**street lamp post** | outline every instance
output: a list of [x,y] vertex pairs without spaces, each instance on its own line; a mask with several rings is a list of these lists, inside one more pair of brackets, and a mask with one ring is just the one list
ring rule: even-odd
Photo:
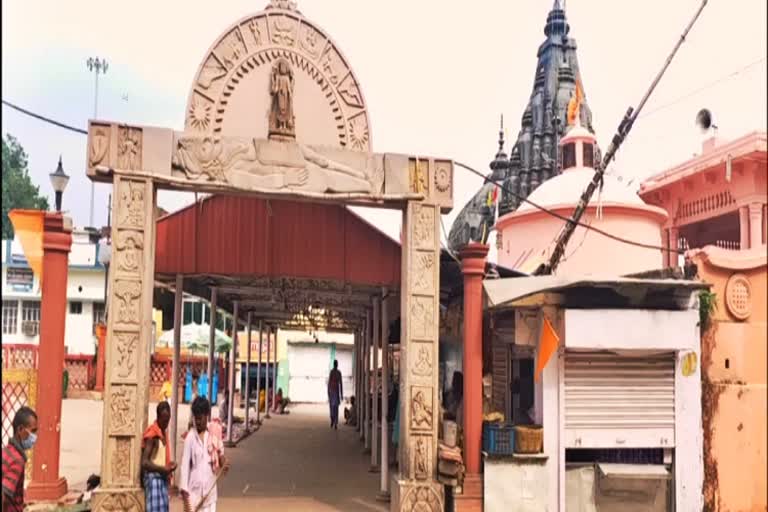
[[[92,57],[87,59],[86,63],[88,70],[94,72],[95,76],[94,103],[94,111],[93,118],[98,120],[98,93],[99,75],[107,73],[108,65],[107,59],[96,57]],[[94,207],[95,183],[91,180],[90,203],[89,226],[94,226]]]
[[62,200],[62,196],[70,178],[63,170],[62,159],[60,155],[57,170],[49,175],[51,183],[55,192],[55,204],[57,212],[61,212]]

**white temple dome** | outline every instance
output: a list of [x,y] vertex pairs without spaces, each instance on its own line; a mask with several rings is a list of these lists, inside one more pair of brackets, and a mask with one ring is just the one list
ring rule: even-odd
[[[529,195],[527,199],[543,207],[549,207],[571,205],[575,207],[584,191],[594,176],[595,171],[591,168],[572,168],[544,182]],[[595,191],[590,202],[591,205],[596,205],[599,201],[604,204],[609,203],[636,206],[646,206],[645,202],[638,196],[636,188],[621,181],[614,175],[603,175],[603,187],[601,192]],[[521,212],[536,209],[532,205],[524,201],[516,211]]]

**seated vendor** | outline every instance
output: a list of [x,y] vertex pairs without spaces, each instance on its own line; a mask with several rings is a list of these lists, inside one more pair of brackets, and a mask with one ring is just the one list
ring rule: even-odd
[[283,395],[282,388],[278,388],[277,393],[274,400],[273,412],[280,414],[285,414],[285,409],[289,402],[289,398],[284,398]]
[[344,416],[346,425],[355,426],[357,425],[357,409],[355,403],[355,398],[353,395],[350,399],[350,406],[344,409]]

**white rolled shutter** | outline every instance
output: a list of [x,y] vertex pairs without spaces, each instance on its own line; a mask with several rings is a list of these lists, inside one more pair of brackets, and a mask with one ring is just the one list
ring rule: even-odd
[[656,356],[630,357],[601,352],[585,353],[569,353],[565,354],[564,377],[564,421],[566,446],[570,448],[638,448],[673,447],[675,442],[674,366],[676,362],[672,353]]

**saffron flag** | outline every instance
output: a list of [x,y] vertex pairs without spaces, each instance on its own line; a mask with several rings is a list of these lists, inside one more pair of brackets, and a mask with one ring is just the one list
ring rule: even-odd
[[9,212],[9,217],[13,225],[15,233],[21,244],[26,259],[34,274],[37,275],[39,282],[42,283],[43,277],[43,241],[44,221],[45,211],[41,210],[26,210],[14,209]]
[[567,121],[569,126],[574,124],[579,115],[580,107],[582,101],[583,95],[580,80],[577,80],[576,83],[575,93],[570,100],[567,107]]
[[543,319],[539,342],[535,376],[535,381],[539,381],[541,372],[543,371],[552,355],[556,352],[560,340],[552,325],[545,315]]

